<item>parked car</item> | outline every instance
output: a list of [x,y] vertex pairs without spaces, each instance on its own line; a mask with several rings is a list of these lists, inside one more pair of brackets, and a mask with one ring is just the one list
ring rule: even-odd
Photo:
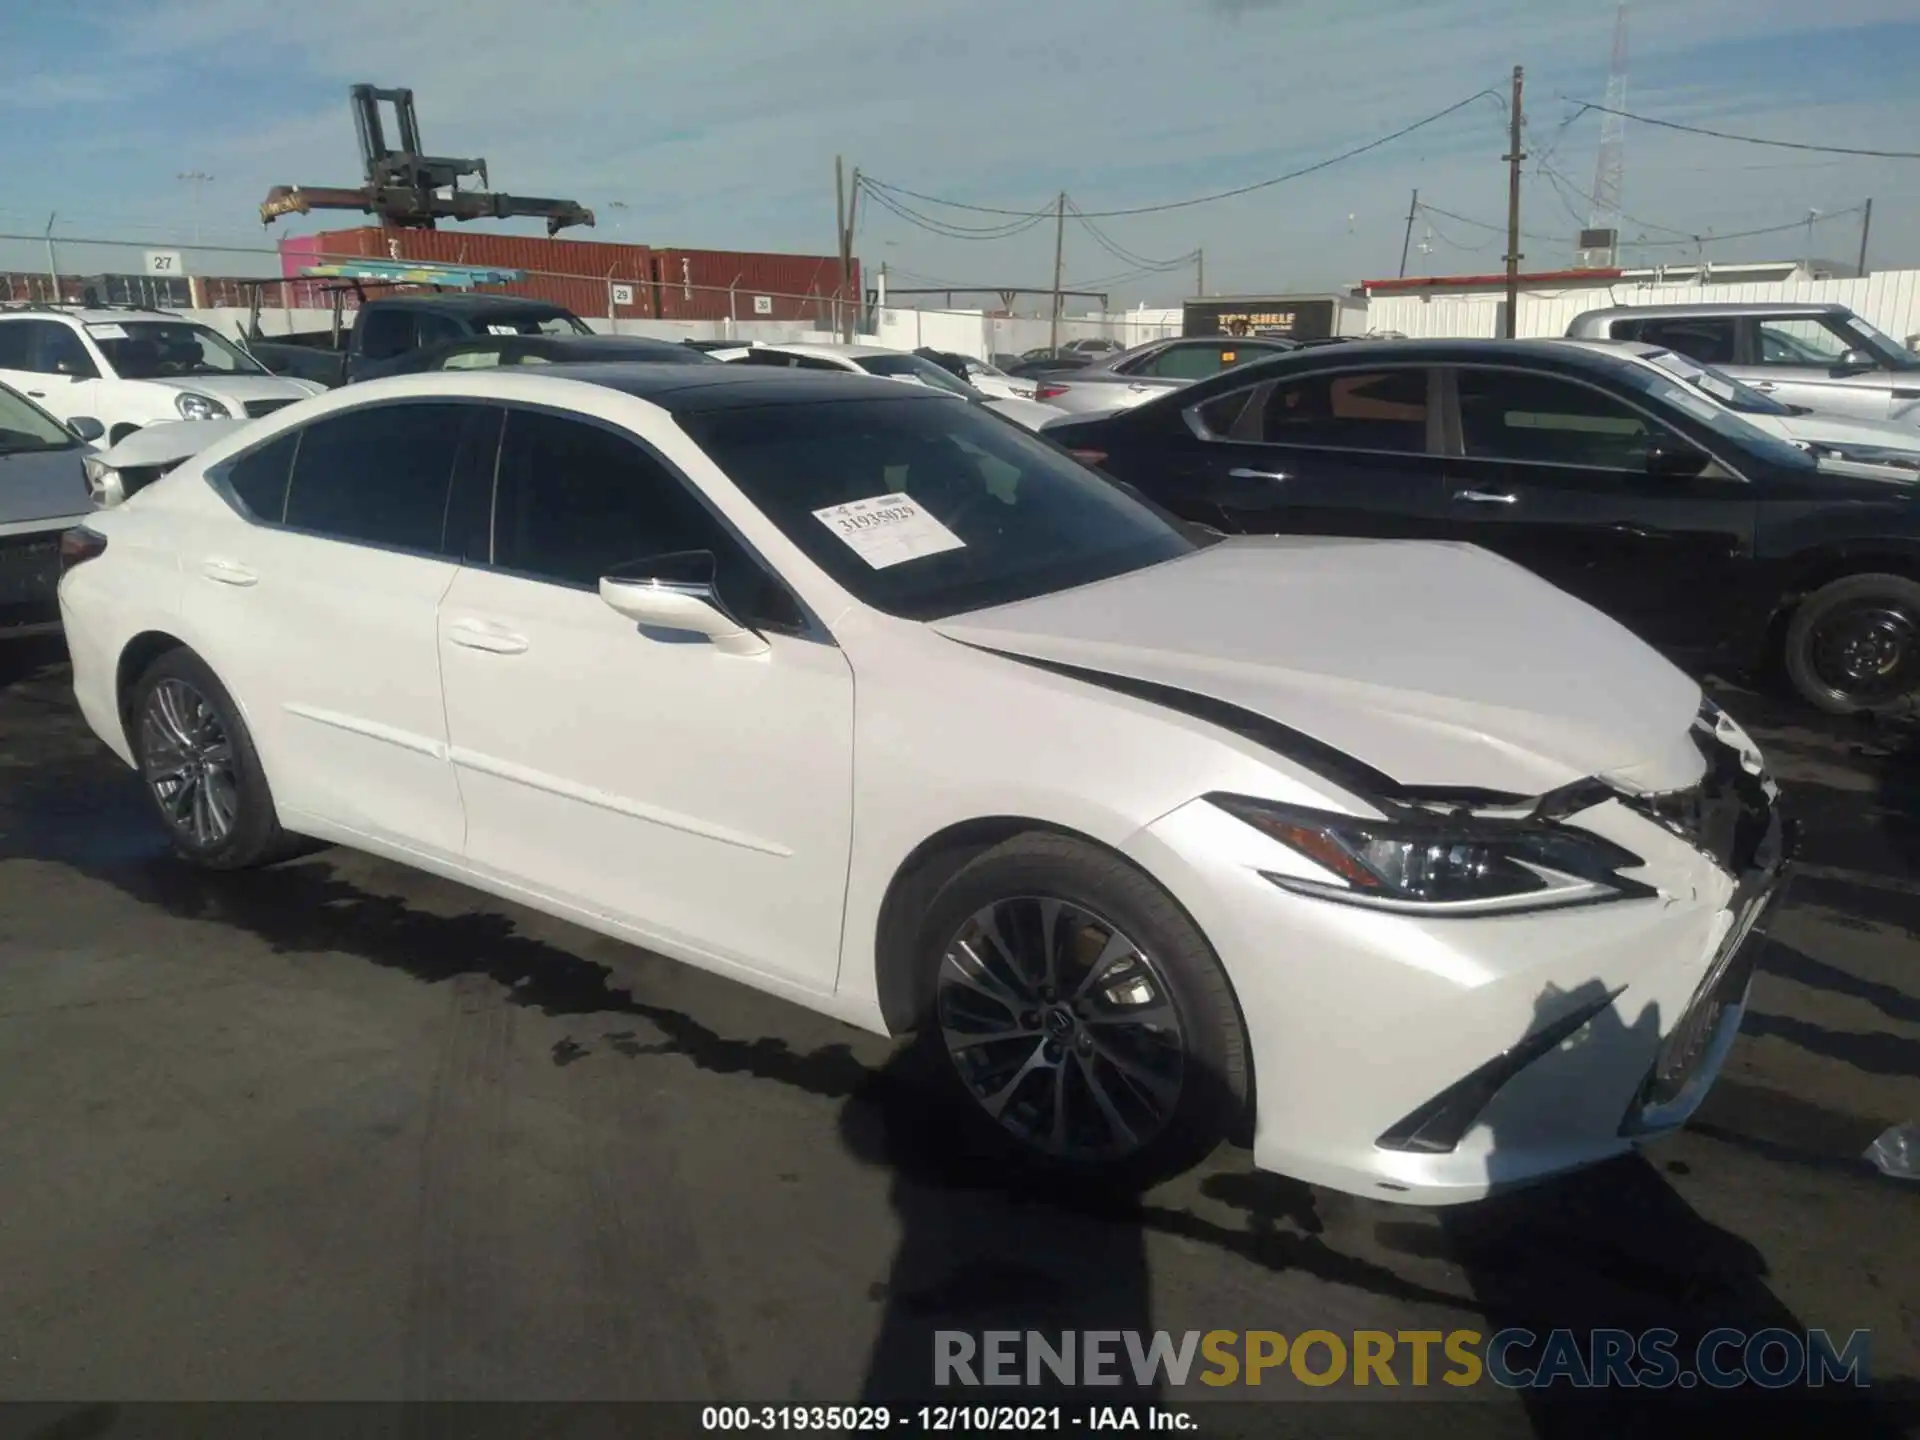
[[464,370],[564,363],[661,363],[685,365],[707,365],[720,363],[709,353],[691,349],[680,343],[638,336],[598,334],[564,335],[485,335],[447,342],[413,353],[388,367],[390,374],[415,374],[441,370]]
[[97,508],[109,508],[125,500],[224,436],[250,423],[245,420],[176,421],[147,427],[123,438],[118,444],[86,456],[83,465],[89,500]]
[[1120,341],[1107,337],[1093,337],[1070,340],[1060,347],[1061,352],[1068,354],[1082,354],[1091,356],[1097,359],[1119,353],[1126,348]]
[[1036,385],[1030,380],[1022,380],[1007,374],[996,366],[970,356],[922,348],[913,353],[940,365],[988,398],[1033,400]]
[[726,338],[718,339],[684,339],[678,343],[703,353],[740,348],[742,342],[737,339]]
[[1910,710],[1920,698],[1920,481],[1913,470],[1818,459],[1642,361],[1584,343],[1410,340],[1308,351],[1236,370],[1129,412],[1049,427],[1048,435],[1179,515],[1232,532],[1427,538],[1476,544],[1520,562],[1696,667],[1764,672],[1778,661],[1804,699],[1829,712]]
[[592,336],[595,332],[573,312],[557,304],[514,296],[490,293],[398,293],[364,301],[347,336],[346,377],[352,383],[391,373],[403,373],[416,352],[468,338],[522,336]]
[[329,390],[345,382],[346,358],[344,352],[264,340],[248,340],[243,343],[248,354],[273,374],[314,383]]
[[94,419],[67,425],[17,391],[0,384],[0,641],[59,629],[55,590],[60,571],[61,536],[85,516],[89,507],[85,463],[102,431]]
[[1050,445],[929,388],[771,367],[592,366],[399,377],[350,387],[234,434],[68,536],[60,591],[82,715],[137,777],[179,853],[218,870],[264,862],[300,834],[418,866],[892,1036],[915,1030],[983,1135],[1005,1144],[1006,1162],[1132,1185],[1178,1168],[1243,1127],[1260,1166],[1371,1197],[1440,1205],[1615,1155],[1686,1120],[1727,1055],[1787,845],[1772,783],[1752,742],[1675,667],[1594,610],[1473,547],[1234,539],[1203,545]]
[[1129,407],[1251,360],[1286,353],[1298,346],[1290,340],[1223,337],[1219,336],[1155,340],[1068,374],[1039,377],[1034,398],[1071,413],[1087,413]]
[[1661,347],[1631,341],[1593,341],[1581,343],[1607,348],[1655,366],[1671,377],[1689,383],[1706,396],[1747,419],[1752,424],[1819,456],[1920,469],[1920,430],[1892,422],[1837,415],[1784,404],[1718,370]]
[[987,396],[945,368],[917,354],[869,346],[797,343],[774,345],[757,345],[736,350],[714,352],[716,357],[737,364],[863,373],[935,389],[979,404],[1033,431],[1062,418],[1063,411],[1028,399]]
[[1033,379],[1086,368],[1098,358],[1090,354],[1052,351],[1043,348],[1039,350],[1026,352],[1016,363],[1005,366],[1006,372],[1017,379]]
[[110,444],[149,424],[182,420],[261,416],[323,391],[319,385],[272,374],[236,345],[208,326],[167,312],[120,308],[89,309],[25,306],[0,309],[0,381],[34,400],[63,422],[85,416],[100,421]]
[[1780,401],[1817,410],[1920,427],[1920,359],[1841,304],[1749,303],[1745,304],[1633,306],[1590,311],[1574,318],[1567,333],[1570,338],[1636,340],[1674,350],[1700,363],[1711,365]]

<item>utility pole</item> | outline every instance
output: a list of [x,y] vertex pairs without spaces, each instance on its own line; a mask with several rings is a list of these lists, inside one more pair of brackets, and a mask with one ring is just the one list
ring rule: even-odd
[[[841,288],[844,296],[853,285],[854,266],[853,239],[856,228],[861,173],[859,167],[854,166],[847,195],[845,231],[841,249]],[[852,344],[864,306],[864,296],[854,293],[844,311],[843,343]]]
[[50,303],[59,304],[62,300],[53,230],[57,217],[57,212],[50,215],[44,231],[49,277],[52,288]]
[[1509,167],[1508,243],[1506,258],[1506,312],[1504,324],[1505,338],[1512,339],[1516,336],[1519,266],[1522,256],[1520,247],[1521,162],[1528,157],[1521,151],[1523,114],[1522,109],[1523,67],[1516,65],[1513,70],[1510,116],[1510,152],[1506,157]]
[[1399,270],[1399,277],[1404,278],[1406,274],[1412,229],[1418,212],[1418,187],[1413,190],[1407,219]]
[[191,184],[193,188],[193,232],[194,244],[199,245],[201,238],[201,204],[204,185],[216,177],[202,171],[194,170],[179,173],[176,178],[181,181]]
[[1050,353],[1057,355],[1059,342],[1058,337],[1063,302],[1062,289],[1064,242],[1064,217],[1067,194],[1062,190],[1057,201],[1056,241],[1049,348]]
[[839,267],[839,278],[834,309],[836,331],[844,333],[844,299],[848,281],[849,261],[847,239],[847,218],[843,156],[835,155],[836,212],[836,251]]
[[1202,248],[1196,251],[1196,297],[1204,299],[1205,290],[1204,249]]
[[1867,276],[1867,260],[1873,200],[1869,197],[1865,203],[1861,233],[1857,274],[1862,277]]

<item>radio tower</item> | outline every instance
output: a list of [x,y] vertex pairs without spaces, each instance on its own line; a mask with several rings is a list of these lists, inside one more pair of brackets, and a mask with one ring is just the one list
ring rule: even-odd
[[1629,4],[1621,3],[1617,12],[1610,72],[1605,94],[1605,109],[1601,116],[1601,131],[1592,196],[1593,204],[1588,225],[1590,231],[1612,232],[1596,246],[1596,236],[1582,236],[1583,263],[1616,264],[1618,259],[1618,235],[1624,163],[1624,114],[1626,103]]

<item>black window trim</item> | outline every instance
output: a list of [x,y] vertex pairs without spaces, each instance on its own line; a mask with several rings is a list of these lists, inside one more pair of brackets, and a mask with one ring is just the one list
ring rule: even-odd
[[[314,539],[430,560],[584,593],[597,593],[597,587],[513,569],[496,563],[500,467],[504,450],[505,422],[516,411],[543,414],[600,428],[638,447],[689,493],[753,564],[789,595],[802,616],[801,626],[751,626],[787,637],[839,648],[837,640],[805,598],[714,503],[705,491],[640,435],[625,426],[563,407],[524,401],[502,402],[492,397],[432,395],[404,397],[343,408],[273,433],[203,471],[203,480],[245,524]],[[292,494],[291,479],[305,431],[313,425],[337,417],[408,405],[449,403],[501,411],[502,423],[495,432],[491,470],[487,478],[487,555],[484,560],[447,553],[446,525],[460,477],[450,471],[448,510],[443,512],[441,549],[424,551],[286,525],[284,515]],[[292,433],[295,451],[289,460],[289,478],[280,519],[267,519],[254,512],[231,486],[230,472],[242,462]],[[485,463],[474,457],[468,464]]]
[[1254,393],[1247,403],[1264,405],[1278,386],[1344,374],[1415,370],[1425,372],[1427,383],[1427,410],[1425,448],[1416,451],[1376,449],[1369,447],[1303,444],[1262,440],[1239,440],[1212,432],[1200,413],[1202,409],[1238,391],[1228,387],[1183,409],[1183,417],[1194,436],[1204,444],[1260,446],[1272,450],[1326,452],[1345,455],[1377,456],[1405,460],[1448,458],[1446,425],[1448,417],[1435,364],[1424,360],[1375,361],[1371,363],[1352,362],[1289,373],[1239,387]]
[[[515,412],[540,414],[596,428],[637,447],[690,495],[716,525],[762,573],[789,595],[803,618],[800,626],[762,625],[741,619],[749,628],[838,648],[837,640],[802,595],[715,504],[705,491],[645,438],[619,423],[555,405],[515,400],[489,403],[504,412],[507,423]],[[488,558],[483,562],[468,559],[460,563],[474,569],[562,589],[597,595],[597,585],[570,581],[496,564],[500,467],[504,456],[506,426],[503,422],[496,443],[489,502]]]
[[1637,395],[1615,391],[1584,376],[1568,372],[1495,361],[1456,361],[1435,365],[1439,380],[1448,449],[1441,453],[1446,459],[1564,470],[1586,470],[1603,475],[1648,478],[1643,471],[1562,461],[1543,461],[1504,457],[1472,456],[1465,453],[1463,426],[1458,407],[1458,372],[1464,370],[1495,371],[1555,379],[1592,391],[1640,414],[1647,422],[1677,436],[1707,455],[1724,474],[1711,478],[1728,479],[1751,487],[1753,481],[1739,468],[1729,463],[1715,446],[1706,443],[1641,402]]
[[[306,431],[315,425],[372,411],[430,404],[493,408],[495,403],[484,397],[427,395],[404,397],[341,408],[274,433],[204,471],[204,480],[246,524],[307,538],[457,566],[466,562],[446,551],[446,526],[458,477],[452,467],[459,454],[449,458],[449,496],[443,507],[440,548],[427,550],[325,532],[288,524],[284,518],[291,501],[293,478]],[[262,517],[250,508],[230,483],[230,472],[245,460],[290,435],[294,436],[294,451],[288,462],[288,483],[284,492],[282,515],[278,520]]]

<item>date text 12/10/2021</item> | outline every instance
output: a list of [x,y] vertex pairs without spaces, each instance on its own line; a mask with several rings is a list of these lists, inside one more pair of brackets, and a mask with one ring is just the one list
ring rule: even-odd
[[899,1433],[908,1435],[1138,1431],[1189,1432],[1199,1429],[1193,1415],[1185,1410],[1153,1405],[999,1405],[935,1404],[908,1408],[864,1405],[844,1406],[771,1405],[707,1406],[701,1412],[701,1430],[711,1432]]

